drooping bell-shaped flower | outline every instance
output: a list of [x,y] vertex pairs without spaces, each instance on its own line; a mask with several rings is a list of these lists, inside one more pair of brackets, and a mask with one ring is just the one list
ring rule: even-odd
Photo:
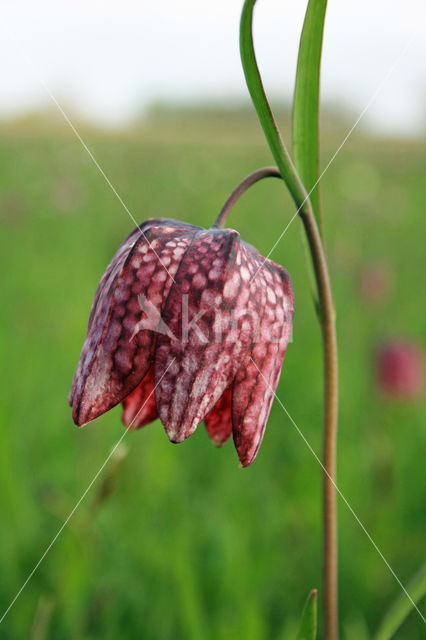
[[242,241],[236,231],[228,229],[206,229],[169,219],[151,219],[138,226],[121,245],[101,280],[92,305],[86,337],[69,397],[75,423],[82,426],[122,402],[124,425],[134,430],[160,417],[171,442],[183,442],[203,420],[215,444],[223,445],[232,433],[241,464],[246,467],[254,460],[262,440],[292,327],[294,300],[290,276],[282,267],[262,257],[253,247]]

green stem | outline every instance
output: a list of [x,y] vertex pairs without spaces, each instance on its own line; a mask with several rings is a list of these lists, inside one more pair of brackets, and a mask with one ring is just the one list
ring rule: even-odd
[[296,204],[306,232],[312,260],[319,300],[324,360],[324,410],[323,455],[324,474],[323,480],[324,586],[323,602],[325,634],[326,640],[338,640],[337,547],[337,512],[335,482],[336,476],[336,461],[338,386],[337,345],[334,306],[326,256],[309,198],[280,136],[279,131],[264,91],[254,52],[252,29],[253,10],[256,0],[245,0],[241,18],[240,42],[242,62],[249,91],[267,140],[279,170]]
[[242,11],[240,29],[240,47],[242,63],[248,88],[261,125],[273,156],[280,170],[282,176],[298,209],[307,211],[311,206],[304,186],[299,177],[289,154],[282,140],[264,90],[255,55],[252,34],[252,22],[253,8],[256,0],[246,0]]

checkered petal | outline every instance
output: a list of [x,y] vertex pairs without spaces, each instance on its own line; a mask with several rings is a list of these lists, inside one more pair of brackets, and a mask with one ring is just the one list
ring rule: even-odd
[[294,311],[294,298],[291,280],[286,270],[261,256],[256,250],[246,244],[246,250],[250,260],[256,265],[256,275],[252,281],[252,287],[259,290],[262,300],[261,307],[262,311],[258,334],[236,376],[233,384],[232,407],[231,411],[234,441],[241,464],[245,467],[252,463],[256,456],[262,441],[265,428],[278,383],[285,354],[291,333]]
[[[70,398],[73,408],[73,420],[79,425],[89,422],[122,401],[141,381],[151,366],[157,327],[154,320],[160,318],[163,303],[166,299],[180,262],[198,228],[168,219],[154,219],[146,222],[133,232],[118,250],[100,283],[92,307],[87,334],[74,380]],[[148,300],[151,322],[146,323],[146,313],[142,303]]]
[[181,442],[192,434],[197,426],[212,409],[232,381],[247,352],[253,338],[253,325],[256,320],[246,314],[249,297],[249,272],[243,277],[241,270],[241,245],[239,234],[232,230],[211,229],[197,234],[181,263],[164,309],[163,315],[165,322],[177,339],[164,335],[159,336],[155,356],[156,401],[160,418],[172,442]]

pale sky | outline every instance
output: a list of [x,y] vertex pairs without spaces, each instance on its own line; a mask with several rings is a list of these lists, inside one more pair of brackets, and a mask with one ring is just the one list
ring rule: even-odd
[[[42,83],[47,84],[59,101],[102,124],[121,124],[156,100],[193,101],[243,100],[247,94],[238,51],[238,26],[242,0],[102,0],[0,0],[0,116],[10,116],[50,102]],[[358,116],[382,82],[381,90],[365,115],[365,123],[384,133],[417,134],[425,129],[426,117],[426,0],[329,0],[325,34],[322,74],[322,99],[343,102]],[[266,87],[275,99],[289,99],[293,85],[299,36],[306,4],[300,0],[258,0],[255,18],[255,44]]]

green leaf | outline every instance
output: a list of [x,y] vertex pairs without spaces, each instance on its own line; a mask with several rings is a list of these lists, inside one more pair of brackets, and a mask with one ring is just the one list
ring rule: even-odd
[[319,196],[319,189],[317,183],[319,176],[319,112],[320,70],[324,23],[327,4],[327,0],[309,0],[300,41],[296,77],[293,106],[293,148],[295,165],[299,175],[309,195],[317,222],[321,230],[322,225]]
[[311,591],[306,602],[302,615],[301,623],[298,635],[297,636],[297,640],[316,640],[317,634],[317,589]]
[[253,10],[256,0],[245,0],[241,16],[240,31],[240,48],[242,63],[247,85],[260,122],[274,158],[282,177],[288,188],[298,208],[303,208],[307,199],[306,191],[298,175],[294,165],[282,140],[275,120],[264,90],[257,63],[254,50],[252,30]]
[[[394,603],[385,615],[381,623],[379,628],[373,638],[373,640],[389,640],[396,632],[400,626],[416,605],[426,593],[426,563],[407,586],[407,590],[410,595],[410,599],[406,593],[402,593]],[[422,613],[418,612],[422,618]]]

